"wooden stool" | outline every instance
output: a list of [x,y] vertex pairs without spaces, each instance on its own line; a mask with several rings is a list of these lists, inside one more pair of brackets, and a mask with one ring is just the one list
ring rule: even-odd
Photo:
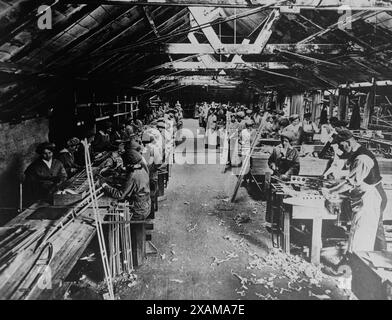
[[[153,222],[150,220],[144,220],[140,221],[131,221],[130,224],[131,230],[132,252],[133,258],[134,268],[139,267],[143,265],[146,255],[146,235],[150,232],[146,231],[153,229]],[[149,239],[151,239],[151,232],[149,235]]]

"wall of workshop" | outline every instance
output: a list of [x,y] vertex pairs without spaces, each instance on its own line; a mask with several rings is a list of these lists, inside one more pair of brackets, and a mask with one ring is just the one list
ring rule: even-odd
[[16,209],[19,202],[19,183],[25,169],[36,156],[35,147],[40,143],[48,140],[49,127],[49,123],[48,119],[42,118],[35,118],[16,124],[4,123],[0,123],[0,225],[11,217],[16,214]]

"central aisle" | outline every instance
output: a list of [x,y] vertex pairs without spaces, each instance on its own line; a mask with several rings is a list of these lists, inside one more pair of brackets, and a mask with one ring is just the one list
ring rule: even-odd
[[[264,204],[250,200],[244,188],[240,188],[236,204],[230,204],[229,199],[237,177],[229,173],[223,174],[221,165],[184,165],[174,164],[168,186],[165,192],[166,200],[159,202],[159,208],[154,221],[152,240],[159,253],[155,255],[149,255],[144,265],[136,271],[138,278],[137,285],[131,288],[122,288],[120,295],[122,299],[239,299],[261,299],[254,293],[266,292],[262,285],[250,286],[248,290],[241,289],[241,282],[232,272],[249,279],[255,275],[259,278],[269,276],[270,272],[259,270],[247,269],[251,257],[249,253],[256,253],[260,256],[265,256],[270,245],[270,236],[262,226],[264,215]],[[250,216],[251,222],[238,227],[233,218],[240,213],[245,213]],[[184,127],[197,130],[197,120],[184,120]],[[231,256],[231,259],[217,265],[212,262],[216,259],[226,259]],[[295,298],[306,297],[308,293],[295,292]],[[186,145],[194,141],[185,141]],[[203,153],[204,149],[196,152]],[[289,294],[292,299],[294,294]]]

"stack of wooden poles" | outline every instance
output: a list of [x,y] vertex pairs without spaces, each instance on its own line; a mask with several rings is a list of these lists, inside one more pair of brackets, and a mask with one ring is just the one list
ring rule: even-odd
[[113,206],[109,215],[109,260],[112,277],[118,276],[124,273],[130,273],[134,271],[133,264],[132,250],[131,229],[130,223],[131,217],[128,202],[119,203],[114,208]]

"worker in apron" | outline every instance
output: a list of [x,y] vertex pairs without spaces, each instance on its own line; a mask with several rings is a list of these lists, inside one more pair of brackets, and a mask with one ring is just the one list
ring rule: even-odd
[[229,149],[230,165],[234,167],[237,167],[241,165],[241,158],[239,154],[239,131],[240,125],[236,116],[236,114],[232,114],[234,115],[231,115],[231,121],[229,125],[228,124],[229,142]]
[[304,114],[304,119],[302,123],[302,128],[303,132],[302,133],[301,142],[303,142],[308,144],[313,142],[313,138],[314,134],[319,132],[319,130],[317,126],[311,119],[312,114],[308,112]]
[[299,171],[300,166],[299,159],[299,154],[298,150],[291,145],[292,138],[294,137],[286,133],[287,134],[281,134],[281,144],[277,145],[274,149],[268,161],[269,166],[273,172],[273,174],[283,179],[288,179],[290,175],[297,175]]
[[327,200],[329,196],[339,194],[348,194],[350,200],[352,212],[352,217],[348,248],[348,252],[369,251],[375,251],[386,250],[386,243],[383,225],[383,212],[386,206],[387,200],[385,192],[382,186],[382,181],[377,160],[371,152],[357,142],[350,130],[343,128],[336,128],[337,134],[333,142],[337,144],[343,153],[343,157],[347,159],[345,166],[349,171],[345,181],[334,187],[329,189],[322,189]]

